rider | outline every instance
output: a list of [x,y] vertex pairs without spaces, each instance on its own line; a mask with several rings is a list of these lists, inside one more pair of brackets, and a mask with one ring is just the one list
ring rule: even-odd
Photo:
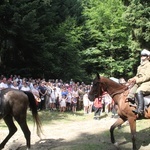
[[132,78],[127,81],[132,84],[133,84],[133,86],[130,90],[129,92],[128,99],[130,101],[134,99],[134,94],[136,98],[137,99],[138,105],[137,109],[136,109],[132,111],[136,114],[143,114],[144,108],[144,100],[143,95],[148,95],[150,92],[150,60],[149,62],[150,51],[149,51],[145,49],[144,48],[141,52],[141,62],[137,69],[137,75]]

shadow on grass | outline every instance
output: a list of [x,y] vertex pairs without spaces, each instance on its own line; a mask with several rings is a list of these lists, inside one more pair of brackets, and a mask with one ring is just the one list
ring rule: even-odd
[[[93,134],[86,134],[84,133],[79,135],[76,139],[69,141],[65,141],[65,139],[61,138],[55,139],[51,138],[47,139],[44,139],[37,141],[34,145],[33,144],[31,149],[36,150],[34,149],[45,150],[130,150],[132,149],[132,145],[130,137],[130,133],[123,132],[121,133],[117,132],[116,135],[116,139],[119,140],[119,147],[115,147],[110,141],[108,134],[108,130],[103,132],[92,135]],[[138,139],[137,140],[138,144],[137,145],[137,149],[141,150],[141,146],[143,146],[143,142]],[[145,142],[145,146],[150,144],[148,143],[150,143],[148,139]],[[25,148],[25,146],[21,147],[20,146],[19,150],[24,150]],[[143,147],[142,150],[148,150],[148,148],[146,146],[145,148]],[[142,131],[137,134],[140,136]],[[86,141],[85,139],[86,137]],[[149,129],[148,130],[149,132]],[[98,138],[95,138],[96,137]]]
[[[150,127],[147,126],[150,126],[150,124],[146,124],[150,121],[146,119],[142,119],[144,120],[137,120],[137,126],[136,139],[137,149],[140,150],[149,150],[150,148]],[[124,124],[124,126],[123,124],[119,130],[115,130],[114,134],[116,138],[116,140],[120,140],[118,139],[122,137],[124,138],[124,141],[119,142],[119,144],[122,148],[123,147],[127,144],[130,143],[130,149],[132,149],[132,142],[131,144],[132,140],[131,137],[130,128],[128,124]],[[127,130],[128,127],[128,132]],[[138,129],[139,128],[141,129]]]

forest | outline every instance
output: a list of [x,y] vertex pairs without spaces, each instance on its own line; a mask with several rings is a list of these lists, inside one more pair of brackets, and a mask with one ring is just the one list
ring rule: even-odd
[[18,0],[1,0],[0,3],[0,74],[8,75],[15,74],[27,77],[54,79],[61,79],[68,82],[71,78],[77,81],[89,82],[97,72],[102,75],[108,77],[114,77],[118,78],[122,77],[129,78],[135,75],[140,61],[140,53],[142,49],[146,49],[150,50],[150,0]]

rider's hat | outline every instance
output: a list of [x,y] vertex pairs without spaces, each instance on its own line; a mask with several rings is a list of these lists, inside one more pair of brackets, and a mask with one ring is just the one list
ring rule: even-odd
[[143,49],[141,52],[141,56],[150,56],[150,51],[146,50],[148,49]]

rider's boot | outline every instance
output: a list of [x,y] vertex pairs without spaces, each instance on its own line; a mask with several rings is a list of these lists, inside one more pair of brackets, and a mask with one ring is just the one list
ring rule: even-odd
[[132,111],[136,114],[138,114],[142,115],[144,111],[144,97],[142,91],[139,91],[138,94],[137,92],[135,96],[137,100],[137,108],[134,110]]

